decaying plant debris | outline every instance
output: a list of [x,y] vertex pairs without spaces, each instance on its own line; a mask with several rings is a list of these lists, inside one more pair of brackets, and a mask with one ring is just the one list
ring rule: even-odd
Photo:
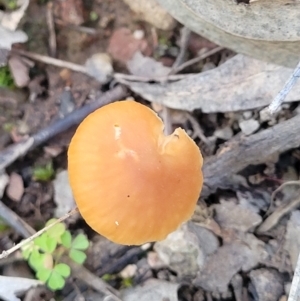
[[[0,88],[0,217],[8,226],[0,229],[0,253],[36,232],[52,217],[60,218],[74,205],[68,182],[66,152],[71,138],[78,124],[91,112],[108,103],[130,97],[149,106],[162,117],[168,134],[180,125],[194,139],[204,155],[204,186],[193,218],[164,240],[140,246],[123,246],[112,243],[91,230],[77,213],[65,221],[72,233],[86,232],[91,242],[84,267],[64,260],[72,267],[72,276],[63,290],[53,293],[36,281],[29,279],[35,277],[18,251],[0,261],[0,299],[9,300],[48,300],[58,298],[67,301],[83,297],[87,300],[192,300],[249,300],[266,301],[287,300],[300,249],[299,205],[300,129],[299,83],[295,84],[278,112],[271,115],[267,108],[294,70],[254,59],[217,46],[183,27],[168,15],[162,31],[148,24],[149,16],[135,15],[122,0],[115,1],[95,0],[88,9],[78,0],[68,0],[63,3],[51,1],[49,6],[32,1],[28,7],[18,33],[13,27],[0,54],[0,66],[8,64],[16,89]],[[15,286],[4,286],[13,276]],[[72,18],[65,12],[74,8]],[[88,12],[93,16],[85,20]],[[0,36],[3,25],[0,19]],[[11,47],[14,42],[22,43]]]

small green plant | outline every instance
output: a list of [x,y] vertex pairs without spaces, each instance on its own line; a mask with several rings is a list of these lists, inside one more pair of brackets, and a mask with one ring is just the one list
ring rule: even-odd
[[34,180],[41,181],[48,181],[52,178],[54,174],[54,170],[53,167],[52,162],[50,162],[44,166],[39,166],[34,168],[33,172],[33,176]]
[[99,18],[98,14],[94,11],[91,11],[90,14],[90,19],[91,21],[95,21]]
[[13,130],[14,126],[14,124],[9,122],[5,123],[4,123],[2,127],[4,131],[9,132]]
[[7,8],[10,10],[14,10],[18,8],[18,1],[14,0],[8,0],[4,1],[7,3]]
[[0,233],[5,231],[5,230],[9,229],[9,227],[5,221],[4,220],[0,218]]
[[[67,255],[74,261],[79,264],[83,264],[86,259],[86,255],[85,252],[89,246],[89,242],[87,238],[84,234],[79,234],[73,238],[69,230],[68,231],[63,223],[58,223],[31,242],[27,244],[22,248],[22,252],[24,259],[28,261],[29,265],[35,270],[37,279],[41,280],[43,282],[53,291],[58,290],[63,288],[65,284],[65,280],[70,276],[71,270],[69,266],[62,262],[63,257]],[[57,220],[52,219],[47,222],[46,227]]]
[[0,67],[0,87],[12,89],[15,88],[14,81],[9,69],[7,66],[3,66],[5,67]]

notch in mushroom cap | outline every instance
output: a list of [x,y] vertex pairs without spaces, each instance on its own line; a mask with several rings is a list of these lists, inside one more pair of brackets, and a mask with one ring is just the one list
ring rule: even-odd
[[170,136],[165,136],[163,132],[163,123],[156,113],[147,107],[134,101],[119,101],[105,106],[90,114],[79,126],[71,141],[68,152],[68,164],[70,183],[78,208],[83,218],[92,229],[116,243],[128,245],[136,245],[164,239],[167,235],[175,230],[192,216],[203,185],[202,167],[203,161],[199,148],[183,129],[178,128]]

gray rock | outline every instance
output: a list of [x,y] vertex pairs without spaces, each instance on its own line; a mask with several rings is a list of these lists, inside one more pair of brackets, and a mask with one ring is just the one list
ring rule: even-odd
[[234,242],[223,246],[218,249],[217,252],[211,255],[205,266],[203,270],[199,273],[194,281],[194,285],[203,289],[211,292],[226,293],[228,289],[228,286],[233,276],[240,270],[247,259],[247,256],[249,252],[249,248],[244,244],[238,242]]
[[219,241],[217,237],[211,231],[192,222],[188,222],[188,229],[197,236],[199,242],[199,246],[203,252],[205,256],[207,256],[213,254],[219,247]]
[[259,129],[260,125],[258,121],[254,119],[250,119],[246,120],[243,120],[239,122],[239,126],[242,132],[246,135],[250,135],[257,131]]
[[223,228],[235,229],[237,230],[246,232],[252,229],[258,225],[262,222],[262,217],[257,213],[249,206],[238,204],[232,201],[227,201],[221,200],[220,204],[215,205],[215,210],[216,214],[215,219],[219,225]]
[[244,118],[245,120],[246,118],[246,120],[251,118],[253,115],[254,114],[250,111],[244,111],[246,112],[242,112],[244,113],[242,114]]
[[198,274],[194,282],[195,285],[211,292],[226,293],[228,289],[228,286],[233,276],[237,274],[240,270],[248,271],[259,264],[261,262],[263,262],[268,255],[265,249],[265,244],[261,241],[251,234],[244,234],[240,232],[240,236],[236,237],[236,241],[226,244],[221,247],[213,254],[208,259],[204,267]]
[[59,172],[53,182],[54,190],[54,202],[55,202],[57,206],[55,210],[55,217],[59,218],[67,213],[71,210],[76,206],[73,196],[71,188],[69,183],[68,174],[67,170],[62,170],[64,171]]
[[233,137],[233,131],[231,127],[229,126],[226,127],[221,129],[219,129],[214,132],[214,136],[221,139],[226,140],[228,140]]
[[88,74],[93,77],[101,83],[106,83],[111,77],[114,70],[113,71],[112,61],[109,55],[105,53],[97,53],[93,55],[86,61],[85,66]]
[[170,234],[165,240],[155,243],[154,248],[158,255],[161,260],[172,269],[178,273],[178,277],[195,277],[198,271],[203,267],[204,263],[205,255],[195,234],[191,233],[188,229],[186,224],[180,228],[176,231]]
[[179,284],[153,279],[151,279],[141,285],[131,288],[126,289],[121,293],[123,301],[142,301],[140,300],[146,301],[163,300],[174,301],[178,301],[177,292]]
[[283,280],[280,274],[276,270],[261,268],[263,269],[259,269],[251,271],[249,275],[251,280],[251,284],[249,286],[249,290],[252,294],[254,296],[254,300],[259,301],[278,301],[281,296],[284,292],[284,285]]

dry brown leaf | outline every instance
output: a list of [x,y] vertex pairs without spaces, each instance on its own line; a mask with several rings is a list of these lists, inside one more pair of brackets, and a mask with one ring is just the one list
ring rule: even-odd
[[24,193],[24,185],[22,177],[18,174],[14,172],[10,175],[10,178],[6,193],[11,200],[18,202],[20,201]]
[[8,61],[8,64],[11,72],[14,79],[14,83],[15,83],[17,87],[21,87],[22,88],[27,86],[30,81],[29,72],[29,66],[23,61],[21,57],[16,56],[12,56]]
[[[223,112],[228,112],[244,110],[249,110],[269,105],[292,72],[289,68],[279,66],[257,60],[241,55],[237,55],[217,68],[198,74],[190,76],[176,82],[149,84],[151,83],[133,82],[124,82],[132,90],[148,100],[159,103],[171,108],[192,111],[196,109],[202,109],[204,113]],[[292,90],[285,100],[287,102],[295,101],[299,100],[300,90],[300,83],[296,83]]]
[[39,281],[34,279],[30,279],[17,277],[12,277],[0,276],[0,298],[6,301],[19,301],[21,300],[15,296],[26,291],[30,288],[43,284]]
[[221,46],[235,50],[236,52],[246,54],[257,58],[291,67],[295,67],[299,60],[300,44],[300,25],[299,21],[300,15],[300,1],[296,0],[292,1],[288,0],[268,0],[251,2],[250,4],[242,3],[236,0],[217,0],[213,1],[201,0],[157,0],[161,5],[179,21],[192,30]]
[[140,51],[137,51],[132,58],[132,59],[127,62],[127,67],[131,74],[138,76],[145,77],[154,78],[159,77],[166,76],[170,73],[171,69],[171,68],[164,66],[161,62],[157,62],[154,58],[144,56]]

